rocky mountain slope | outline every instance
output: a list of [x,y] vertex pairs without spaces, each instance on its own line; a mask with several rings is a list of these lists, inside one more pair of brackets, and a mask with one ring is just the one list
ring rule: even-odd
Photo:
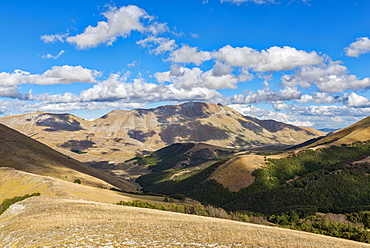
[[114,186],[129,191],[136,191],[136,186],[124,180],[118,179],[97,169],[91,167],[72,158],[58,152],[43,144],[12,129],[0,124],[0,167],[9,167],[28,172],[45,176],[50,176],[72,182],[78,178],[84,184],[98,187],[109,188]]
[[318,136],[317,132],[270,120],[259,120],[255,118],[247,117],[228,107],[220,104],[191,102],[186,104],[164,106],[152,109],[141,109],[129,111],[115,110],[94,121],[88,121],[69,114],[53,114],[41,112],[4,117],[0,118],[0,122],[44,143],[53,148],[83,162],[102,161],[109,163],[120,163],[139,154],[149,153],[174,143],[187,142],[200,142],[225,147],[237,148],[270,145],[295,145]]

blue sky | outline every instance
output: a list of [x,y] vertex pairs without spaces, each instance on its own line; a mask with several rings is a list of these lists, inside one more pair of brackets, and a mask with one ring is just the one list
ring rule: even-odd
[[26,1],[1,0],[0,8],[0,116],[38,111],[71,113],[86,119],[94,119],[114,109],[148,108],[166,104],[176,104],[188,101],[200,101],[226,104],[246,115],[264,119],[273,119],[296,125],[317,128],[342,128],[370,115],[370,1],[364,0],[198,0],[154,1],[150,0],[84,1]]

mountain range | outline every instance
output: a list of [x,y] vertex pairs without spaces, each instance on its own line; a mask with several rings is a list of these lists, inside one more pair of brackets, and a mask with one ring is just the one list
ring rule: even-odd
[[200,142],[223,147],[236,148],[247,148],[276,145],[289,146],[298,144],[310,139],[318,137],[326,133],[307,128],[303,128],[271,120],[261,120],[243,115],[229,107],[219,104],[190,102],[185,104],[163,106],[151,109],[142,109],[127,111],[115,110],[93,121],[85,120],[71,114],[56,114],[40,112],[1,117],[0,122],[69,156],[83,162],[98,162],[105,161],[109,163],[121,163],[135,156],[149,153],[174,143],[193,142]]

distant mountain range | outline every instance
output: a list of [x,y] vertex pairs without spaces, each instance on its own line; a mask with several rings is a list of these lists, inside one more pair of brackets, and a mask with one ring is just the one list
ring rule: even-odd
[[320,129],[317,130],[328,133],[333,132],[339,130],[339,129],[324,128]]
[[190,142],[201,142],[213,145],[232,148],[246,148],[271,145],[295,145],[324,134],[323,132],[311,129],[298,127],[271,120],[259,120],[255,118],[244,116],[238,112],[224,105],[198,102],[190,102],[184,104],[163,106],[152,109],[141,109],[129,111],[115,110],[93,121],[88,121],[69,114],[55,114],[40,112],[11,116],[1,117],[0,122],[65,154],[84,162],[97,162],[106,161],[112,163],[120,163],[137,155],[145,154],[175,143]]

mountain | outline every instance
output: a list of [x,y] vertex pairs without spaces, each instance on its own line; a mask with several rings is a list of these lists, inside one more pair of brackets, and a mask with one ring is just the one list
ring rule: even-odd
[[260,120],[242,115],[238,112],[224,105],[198,102],[190,102],[179,105],[171,105],[150,109],[141,109],[129,111],[115,110],[93,121],[88,121],[69,114],[55,114],[40,112],[13,116],[1,117],[0,122],[25,134],[69,156],[84,162],[97,162],[106,161],[106,163],[118,164],[137,155],[146,154],[175,143],[200,142],[223,147],[240,148],[273,145],[283,145],[288,146],[298,144],[312,138],[318,137],[318,132],[270,120]]
[[0,167],[10,167],[15,169],[24,171],[45,176],[50,176],[72,182],[78,178],[84,184],[99,187],[109,188],[114,186],[129,191],[136,191],[136,186],[126,181],[118,179],[114,177],[89,166],[74,159],[58,152],[45,145],[10,128],[0,124]]

